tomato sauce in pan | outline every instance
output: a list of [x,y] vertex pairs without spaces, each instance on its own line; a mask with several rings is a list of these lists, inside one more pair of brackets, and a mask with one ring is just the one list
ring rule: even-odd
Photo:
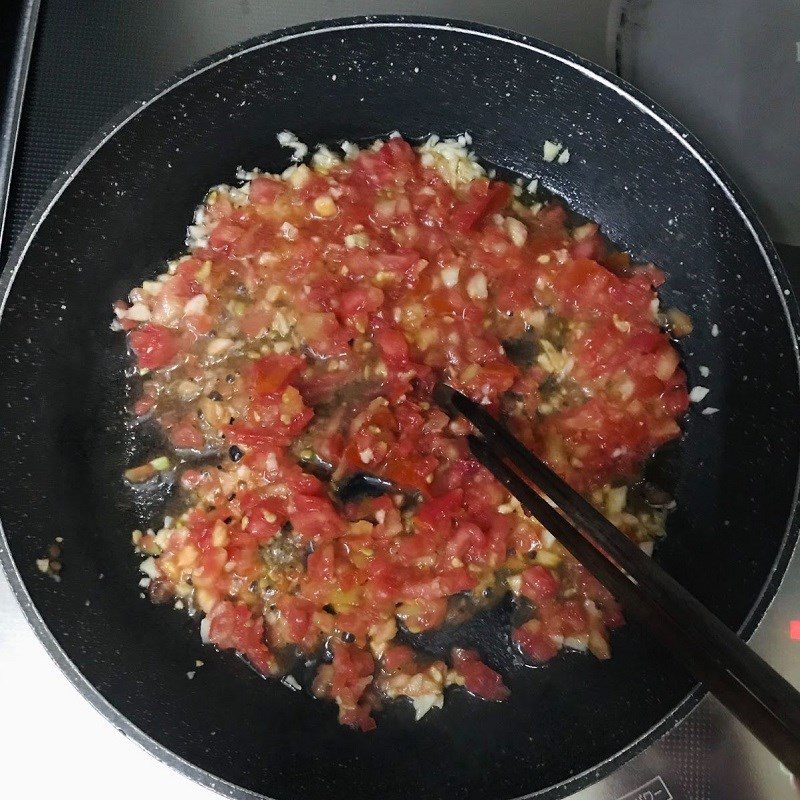
[[430,398],[435,380],[444,379],[504,420],[529,446],[646,550],[663,531],[664,511],[639,501],[633,487],[649,454],[681,433],[677,422],[688,406],[686,380],[657,306],[661,272],[607,246],[594,223],[572,226],[561,203],[539,201],[510,184],[488,178],[460,141],[431,141],[417,150],[397,136],[341,159],[321,147],[309,165],[295,165],[280,176],[249,172],[241,189],[221,186],[209,191],[189,230],[189,252],[117,304],[115,327],[125,330],[143,381],[133,414],[159,423],[171,445],[169,453],[125,473],[130,481],[158,480],[161,472],[178,469],[183,507],[160,528],[133,532],[151,597],[202,613],[201,635],[219,648],[236,649],[263,675],[284,675],[288,653],[324,654],[310,690],[338,703],[340,722],[367,730],[375,726],[372,712],[385,698],[410,697],[418,716],[441,704],[446,686],[457,685],[486,700],[501,701],[509,694],[502,678],[473,651],[455,647],[446,664],[408,646],[408,635],[455,623],[509,591],[520,609],[511,639],[530,663],[546,662],[565,647],[609,657],[609,631],[624,622],[616,601],[472,457],[465,443],[468,423],[448,417]]

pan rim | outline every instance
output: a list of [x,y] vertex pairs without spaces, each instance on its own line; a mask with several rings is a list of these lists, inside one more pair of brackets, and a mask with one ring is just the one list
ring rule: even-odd
[[[797,375],[800,386],[800,309],[775,248],[748,201],[705,147],[676,119],[639,90],[607,70],[564,49],[523,34],[469,21],[414,15],[369,15],[324,20],[272,31],[238,43],[198,61],[157,86],[145,99],[130,102],[87,141],[47,190],[24,225],[0,276],[0,323],[15,277],[41,225],[64,191],[96,153],[138,114],[189,80],[232,59],[266,47],[316,35],[382,27],[440,31],[478,37],[521,48],[562,63],[617,94],[661,126],[707,171],[733,206],[755,242],[776,289],[791,337]],[[158,759],[203,785],[229,797],[262,800],[267,796],[220,778],[180,756],[145,733],[119,711],[87,680],[56,640],[32,600],[11,552],[0,518],[0,564],[28,622],[44,648],[81,695],[118,730]],[[702,687],[697,684],[680,703],[639,737],[604,760],[551,786],[515,799],[567,797],[608,775],[682,722],[706,695]],[[792,504],[784,533],[776,557],[760,591],[737,633],[748,641],[773,602],[795,548],[800,531],[798,505],[800,494],[800,462],[799,458]]]

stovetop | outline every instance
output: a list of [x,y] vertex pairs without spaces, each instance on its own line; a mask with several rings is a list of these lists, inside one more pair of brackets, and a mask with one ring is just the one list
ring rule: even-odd
[[[45,0],[40,13],[21,124],[0,264],[42,194],[93,131],[131,100],[148,97],[151,87],[204,55],[268,30],[315,19],[364,13],[411,13],[466,18],[534,34],[610,67],[604,32],[610,0],[592,0],[571,4],[547,0],[531,5],[512,0],[450,0],[409,2],[309,0],[300,3],[247,0],[110,0],[102,5],[88,0]],[[116,799],[141,797],[144,791],[181,800],[211,797],[210,792],[158,763],[121,737],[108,736],[109,726],[82,701],[36,643],[5,581],[0,575],[0,701],[5,722],[0,728],[0,752],[4,753],[0,792],[15,797],[14,787],[35,786],[34,796],[44,796],[65,786],[79,785],[87,799],[103,797],[112,779]],[[575,800],[795,800],[800,794],[779,764],[712,698],[705,698],[684,722],[611,775],[571,797]],[[795,552],[780,591],[752,639],[752,646],[795,685],[800,684],[800,641],[789,640],[789,622],[800,615],[800,555]],[[779,247],[796,288],[800,289],[800,248]]]

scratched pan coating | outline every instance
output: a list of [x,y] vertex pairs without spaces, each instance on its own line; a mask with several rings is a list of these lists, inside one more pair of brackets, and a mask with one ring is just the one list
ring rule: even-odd
[[[364,735],[337,725],[334,707],[260,678],[231,654],[216,654],[200,644],[195,622],[140,598],[129,532],[163,515],[163,496],[136,503],[119,476],[138,446],[125,426],[125,355],[122,337],[109,331],[110,305],[182,249],[185,225],[207,186],[231,180],[238,164],[276,170],[288,163],[275,134],[287,128],[307,142],[361,139],[398,129],[409,136],[470,131],[482,160],[540,181],[602,227],[614,242],[666,271],[663,303],[689,312],[696,330],[682,345],[690,382],[710,388],[705,404],[720,409],[709,417],[694,406],[668,462],[679,506],[655,555],[663,566],[731,626],[749,636],[773,595],[797,536],[795,497],[800,443],[796,306],[777,258],[753,212],[697,141],[637,91],[571,54],[529,38],[476,25],[396,17],[321,23],[266,35],[207,60],[108,124],[47,194],[18,242],[2,279],[6,302],[0,326],[0,447],[6,464],[0,488],[4,567],[34,629],[71,680],[119,729],[183,772],[232,796],[314,800],[333,797],[501,800],[522,796],[561,797],[609,772],[680,721],[702,694],[643,630],[630,625],[614,634],[610,662],[566,653],[545,668],[527,668],[514,658],[490,617],[471,624],[465,634],[509,680],[513,698],[504,704],[480,703],[457,691],[416,725],[408,708],[395,706],[380,715],[377,731]],[[64,571],[60,585],[37,573],[35,562],[57,535],[64,538]],[[545,139],[563,142],[572,152],[568,164],[545,163],[540,156]],[[191,682],[185,677],[198,657],[206,663]],[[431,638],[432,650],[448,646],[447,633]]]

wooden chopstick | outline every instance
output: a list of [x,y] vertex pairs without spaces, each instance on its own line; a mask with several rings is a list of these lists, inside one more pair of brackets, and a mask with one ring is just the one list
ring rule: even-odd
[[[521,443],[478,404],[441,382],[434,390],[434,399],[447,409],[464,415],[485,437],[468,436],[471,451],[520,502],[537,519],[616,596],[625,609],[626,615],[648,626],[680,661],[795,774],[800,775],[800,694],[707,609]],[[537,493],[529,483],[536,485],[548,498]]]

